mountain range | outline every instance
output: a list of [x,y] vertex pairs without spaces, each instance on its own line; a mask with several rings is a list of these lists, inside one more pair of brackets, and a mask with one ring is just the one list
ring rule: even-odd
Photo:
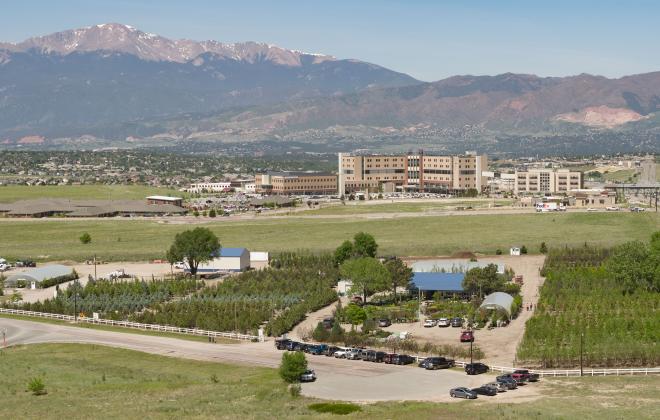
[[493,76],[456,76],[427,84],[407,75],[362,61],[301,52],[267,44],[252,42],[230,44],[212,41],[173,40],[120,24],[104,24],[32,38],[19,43],[0,43],[0,141],[9,144],[37,139],[91,137],[121,140],[128,138],[170,138],[183,141],[201,138],[220,141],[230,139],[253,140],[279,138],[315,130],[318,137],[338,129],[355,133],[398,133],[406,137],[427,136],[440,130],[478,131],[496,135],[508,134],[537,136],[615,130],[640,130],[657,136],[660,125],[660,71],[614,79],[585,74],[568,77],[544,77],[510,73]]

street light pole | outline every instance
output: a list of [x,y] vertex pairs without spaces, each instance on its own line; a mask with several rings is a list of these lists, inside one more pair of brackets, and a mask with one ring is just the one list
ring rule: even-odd
[[470,344],[470,364],[473,364],[473,341],[471,341]]

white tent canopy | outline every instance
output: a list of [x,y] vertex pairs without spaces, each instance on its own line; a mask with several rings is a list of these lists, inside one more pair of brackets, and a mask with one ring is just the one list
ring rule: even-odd
[[513,297],[507,293],[499,292],[495,292],[486,296],[480,307],[485,309],[492,310],[504,309],[510,317],[511,314],[511,306],[513,302]]

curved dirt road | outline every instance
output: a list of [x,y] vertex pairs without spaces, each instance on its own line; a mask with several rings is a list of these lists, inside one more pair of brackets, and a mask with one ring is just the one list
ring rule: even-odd
[[[303,385],[303,394],[320,398],[363,402],[405,400],[447,401],[449,389],[458,386],[477,386],[493,379],[494,375],[468,376],[457,370],[428,371],[411,366],[397,366],[367,362],[342,360],[329,357],[308,355],[310,368],[315,369],[319,378],[317,382]],[[170,338],[90,329],[4,318],[0,318],[0,330],[6,329],[8,345],[43,343],[82,343],[112,346],[167,356],[227,363],[278,367],[282,354],[274,348],[272,341],[264,343],[214,344]],[[523,402],[538,395],[539,385],[530,385],[486,400],[494,402]]]

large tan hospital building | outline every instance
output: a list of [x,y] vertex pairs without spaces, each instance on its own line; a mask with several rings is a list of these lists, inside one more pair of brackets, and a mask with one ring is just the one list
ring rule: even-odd
[[339,195],[348,194],[359,191],[377,191],[392,192],[398,190],[432,192],[450,192],[474,189],[481,192],[486,185],[486,179],[482,175],[482,171],[487,170],[487,156],[473,153],[457,156],[444,156],[428,155],[421,152],[416,154],[396,155],[368,155],[364,156],[340,153],[338,157]]

